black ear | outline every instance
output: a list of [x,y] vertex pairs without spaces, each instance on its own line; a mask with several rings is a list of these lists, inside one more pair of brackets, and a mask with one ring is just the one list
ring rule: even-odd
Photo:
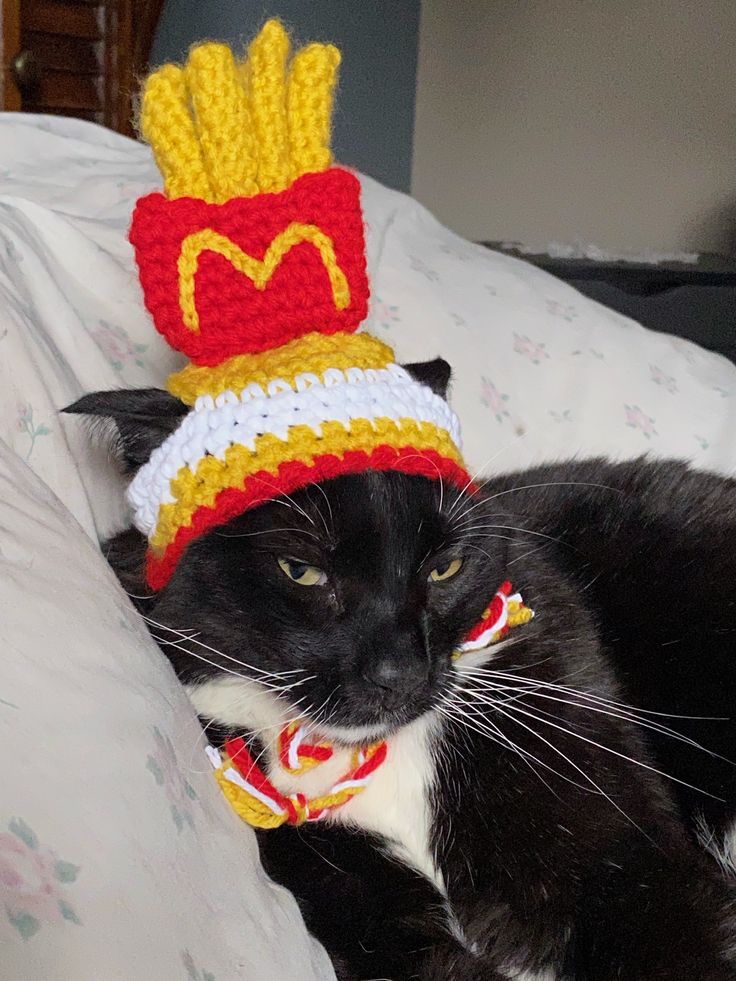
[[427,386],[436,394],[443,398],[447,398],[447,392],[452,370],[450,365],[443,359],[439,358],[431,361],[403,365],[404,369],[417,381]]
[[118,453],[127,471],[134,471],[148,460],[152,452],[177,428],[182,417],[189,411],[183,402],[163,390],[154,389],[125,390],[91,393],[61,410],[66,413],[84,415],[101,419],[111,420],[115,427]]

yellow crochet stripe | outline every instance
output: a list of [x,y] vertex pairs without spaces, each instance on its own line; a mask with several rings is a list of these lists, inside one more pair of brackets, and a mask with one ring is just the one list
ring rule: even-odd
[[240,444],[228,447],[223,457],[207,456],[201,460],[194,472],[186,466],[182,467],[169,486],[175,502],[161,505],[156,530],[149,542],[154,554],[160,555],[174,538],[179,528],[191,524],[192,517],[200,506],[212,507],[223,489],[242,487],[250,476],[262,470],[275,475],[283,462],[300,461],[311,467],[316,457],[326,454],[342,457],[349,450],[359,450],[369,453],[383,445],[398,449],[410,447],[419,451],[431,449],[461,465],[461,457],[449,434],[431,423],[405,418],[399,424],[384,417],[373,422],[361,419],[353,420],[349,431],[341,422],[332,421],[322,424],[322,437],[308,425],[292,426],[287,442],[270,433],[257,437],[254,451]]
[[338,264],[331,238],[314,225],[292,222],[286,229],[275,236],[261,260],[250,255],[239,248],[231,239],[211,229],[204,229],[190,234],[184,239],[178,261],[179,291],[179,300],[184,322],[191,331],[199,332],[200,323],[195,301],[195,279],[200,255],[206,251],[217,253],[225,258],[240,272],[249,278],[258,290],[264,290],[286,254],[297,245],[306,242],[312,244],[318,251],[329,277],[335,306],[339,310],[345,309],[350,303],[350,291],[346,276]]
[[214,200],[193,118],[188,109],[189,96],[183,70],[176,65],[166,65],[149,77],[143,91],[140,124],[142,135],[152,146],[158,167],[162,175],[167,195],[172,199],[188,195],[208,201]]
[[243,76],[251,101],[254,136],[259,149],[258,172],[258,184],[261,192],[275,192],[289,185],[288,138],[285,108],[286,64],[289,48],[289,40],[281,24],[276,21],[269,21],[251,43]]
[[[227,754],[223,754],[222,766],[215,770],[215,776],[224,794],[239,817],[255,828],[268,829],[281,826],[287,822],[288,814],[275,814],[267,805],[244,789],[228,780],[224,771],[234,767]],[[298,824],[305,823],[311,811],[312,815],[318,811],[336,808],[346,803],[365,789],[365,784],[345,788],[308,800],[308,808],[293,795],[290,799],[298,816]],[[357,760],[354,756],[353,767],[357,766]]]
[[512,628],[530,622],[533,617],[533,611],[518,600],[515,600],[508,603],[508,617],[507,622],[509,627]]
[[289,175],[291,182],[306,172],[321,172],[329,168],[332,161],[330,146],[330,128],[333,94],[341,55],[333,45],[311,44],[297,53],[293,58],[287,86],[287,109],[289,148]]
[[256,141],[253,131],[252,109],[241,81],[236,63],[230,48],[223,44],[205,44],[192,49],[184,73],[198,140],[205,169],[208,175],[212,195],[215,201],[221,202],[237,196],[258,194]]
[[[321,764],[322,761],[313,757],[297,754],[298,763],[296,769],[282,763],[282,765],[287,772],[293,774],[302,774],[308,772],[312,769]],[[291,738],[301,726],[301,722],[292,722],[286,727],[286,731]],[[325,742],[320,742],[316,746],[326,749],[330,748],[329,744]]]
[[235,356],[215,367],[189,365],[179,372],[170,376],[167,385],[169,391],[186,404],[193,406],[198,396],[208,394],[214,397],[227,390],[238,393],[249,384],[256,383],[265,388],[274,379],[284,380],[294,387],[296,376],[308,371],[322,379],[324,372],[332,367],[344,371],[350,368],[381,369],[394,362],[394,353],[390,347],[368,334],[337,333],[329,336],[314,331],[274,349],[260,353]]
[[[224,795],[240,818],[253,827],[265,829],[278,827],[285,823],[286,815],[281,816],[276,814],[262,802],[237,785],[228,780],[223,771],[233,765],[228,757],[224,754],[222,767],[215,770],[215,776]],[[306,809],[295,804],[298,813],[306,819]]]
[[194,47],[184,68],[168,64],[151,75],[144,86],[139,129],[152,148],[169,198],[191,196],[219,204],[233,197],[281,191],[304,173],[325,171],[331,164],[330,129],[334,90],[341,53],[333,45],[311,44],[295,53],[289,64],[289,38],[280,21],[270,20],[251,44],[245,61],[237,62],[227,45],[209,42]]

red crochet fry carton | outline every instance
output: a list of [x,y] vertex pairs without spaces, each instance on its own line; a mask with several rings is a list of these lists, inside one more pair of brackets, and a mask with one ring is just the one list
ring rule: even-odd
[[367,314],[368,287],[359,182],[351,172],[334,167],[324,172],[303,174],[285,191],[234,198],[220,205],[187,196],[170,200],[157,192],[138,200],[129,236],[137,258],[146,305],[158,330],[172,346],[198,365],[214,365],[233,355],[259,353],[315,331],[327,334],[354,331]]

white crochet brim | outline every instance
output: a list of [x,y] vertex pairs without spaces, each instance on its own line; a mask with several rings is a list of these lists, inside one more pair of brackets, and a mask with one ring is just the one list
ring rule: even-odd
[[459,421],[445,400],[414,379],[396,363],[381,369],[329,369],[322,377],[309,373],[298,375],[293,386],[280,378],[272,381],[266,389],[254,383],[237,393],[228,390],[213,398],[208,395],[200,396],[177,430],[167,438],[135,476],[128,489],[128,500],[133,510],[134,525],[150,539],[156,529],[160,506],[176,501],[171,492],[171,482],[184,466],[194,473],[204,457],[211,455],[222,459],[229,446],[238,444],[255,451],[257,437],[270,433],[287,442],[290,428],[307,424],[320,436],[323,423],[337,421],[349,429],[353,420],[390,419],[400,427],[405,419],[432,424],[448,433],[457,448],[461,450]]

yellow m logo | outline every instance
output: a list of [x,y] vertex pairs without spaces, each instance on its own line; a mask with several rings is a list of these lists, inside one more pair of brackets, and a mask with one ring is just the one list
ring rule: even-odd
[[316,226],[293,222],[273,239],[262,260],[257,259],[242,250],[229,238],[211,229],[206,229],[190,234],[184,239],[178,261],[179,299],[184,323],[191,331],[200,332],[200,323],[195,301],[195,277],[202,252],[209,251],[223,256],[240,272],[249,278],[257,290],[264,290],[284,257],[295,246],[303,242],[311,243],[318,251],[329,277],[335,306],[340,311],[349,305],[351,296],[347,279],[337,261],[332,240]]

